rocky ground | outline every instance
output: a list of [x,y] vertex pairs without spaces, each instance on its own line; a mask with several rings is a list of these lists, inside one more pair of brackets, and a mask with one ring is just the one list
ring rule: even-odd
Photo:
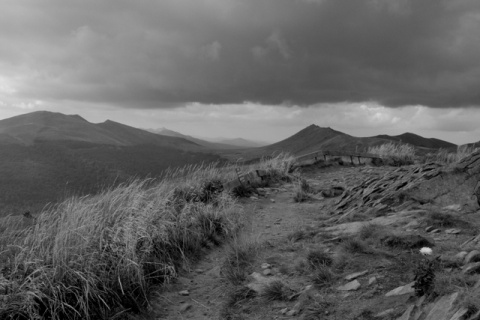
[[[301,169],[300,178],[305,179],[302,192],[301,180],[273,185],[259,190],[259,195],[238,201],[244,208],[247,222],[241,235],[230,244],[214,249],[201,261],[182,272],[177,280],[169,285],[152,300],[152,317],[158,319],[374,319],[430,320],[480,319],[480,239],[479,235],[480,217],[476,198],[472,196],[476,182],[475,159],[461,168],[445,168],[434,165],[419,165],[399,168],[384,166],[312,166]],[[421,255],[421,247],[431,247],[432,255]]]

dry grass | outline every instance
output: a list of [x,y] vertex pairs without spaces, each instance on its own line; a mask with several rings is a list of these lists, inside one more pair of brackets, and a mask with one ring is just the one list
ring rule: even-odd
[[459,146],[456,152],[449,152],[448,150],[442,149],[439,150],[435,153],[430,153],[425,156],[425,162],[435,162],[445,164],[451,164],[459,162],[462,159],[466,157],[479,150],[479,148],[470,147],[464,146]]
[[379,155],[382,158],[390,160],[391,164],[398,165],[413,164],[415,157],[415,150],[414,146],[407,144],[403,144],[391,142],[378,146],[369,148],[368,153]]
[[[229,181],[235,170],[213,164],[200,166],[191,166],[167,172],[161,181],[149,180],[137,180],[103,192],[97,196],[74,197],[47,209],[38,217],[36,223],[28,228],[12,226],[0,235],[0,319],[38,319],[42,318],[61,319],[86,319],[109,318],[126,311],[141,311],[147,307],[149,294],[155,286],[161,285],[176,276],[177,270],[201,256],[204,249],[212,245],[216,245],[234,236],[243,223],[241,208],[231,196],[213,187],[219,182]],[[282,161],[288,161],[288,157],[282,156],[260,164],[278,178],[289,169]]]

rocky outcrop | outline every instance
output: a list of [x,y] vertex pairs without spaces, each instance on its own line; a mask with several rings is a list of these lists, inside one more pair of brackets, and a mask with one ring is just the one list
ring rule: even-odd
[[353,212],[373,210],[380,211],[397,211],[402,210],[412,204],[433,203],[441,207],[451,205],[454,200],[461,211],[478,209],[480,202],[480,152],[476,152],[461,160],[458,164],[451,166],[445,166],[435,163],[430,163],[418,166],[402,167],[382,177],[377,177],[366,180],[359,185],[349,188],[338,201],[334,213],[340,215],[337,221],[341,221]]

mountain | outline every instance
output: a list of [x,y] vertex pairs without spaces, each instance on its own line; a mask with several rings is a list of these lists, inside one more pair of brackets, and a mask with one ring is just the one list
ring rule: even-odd
[[15,143],[25,145],[32,145],[36,141],[75,141],[106,145],[125,146],[131,146],[145,144],[150,144],[165,147],[171,147],[185,150],[200,151],[203,147],[184,138],[162,136],[139,129],[108,120],[103,123],[97,124],[91,123],[77,115],[67,115],[44,111],[38,111],[2,120],[0,120],[0,142],[7,143]]
[[340,150],[354,153],[359,152],[366,152],[369,147],[376,146],[394,141],[404,143],[409,143],[415,146],[419,151],[423,153],[433,149],[445,148],[448,149],[456,148],[456,145],[448,142],[437,139],[429,139],[409,133],[393,137],[386,135],[382,135],[371,137],[355,137],[330,128],[323,128],[313,124],[286,139],[276,143],[259,148],[245,150],[230,154],[221,154],[225,157],[232,159],[236,157],[246,160],[256,159],[262,156],[276,154],[283,152],[287,152],[296,155],[302,155],[321,150]]
[[232,145],[237,147],[248,148],[252,148],[261,147],[267,145],[267,143],[262,143],[254,141],[241,138],[235,138],[233,139],[224,139],[218,140],[218,142],[229,145]]
[[175,137],[179,137],[193,142],[197,144],[205,147],[209,149],[218,149],[222,150],[229,149],[237,149],[239,146],[232,143],[232,144],[217,142],[213,142],[200,139],[187,135],[182,134],[178,132],[164,128],[158,129],[147,129],[147,131],[161,135]]
[[457,148],[457,145],[449,142],[434,138],[425,138],[415,134],[407,132],[403,134],[395,136],[383,135],[378,135],[372,138],[379,138],[394,141],[406,143],[419,147],[433,149],[453,149]]

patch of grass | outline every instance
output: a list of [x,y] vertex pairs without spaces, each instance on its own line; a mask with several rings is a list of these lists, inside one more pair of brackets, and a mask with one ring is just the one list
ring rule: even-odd
[[257,292],[245,286],[236,286],[227,294],[226,305],[228,308],[232,308],[236,307],[242,303],[246,301],[250,300],[256,297],[257,296]]
[[480,298],[479,300],[480,292],[480,288],[475,288],[477,289],[466,291],[463,297],[461,304],[464,307],[468,309],[467,314],[465,318],[467,319],[471,316],[480,311]]
[[470,290],[470,288],[474,286],[479,279],[479,275],[466,275],[460,272],[455,273],[451,273],[439,272],[436,277],[434,283],[434,291],[439,297],[444,295],[462,290]]
[[222,274],[232,285],[240,285],[246,280],[247,274],[251,272],[253,267],[253,263],[258,252],[258,244],[251,242],[245,242],[242,240],[238,240],[232,242],[221,267]]
[[342,241],[340,245],[340,249],[347,253],[353,254],[360,253],[372,253],[372,250],[367,243],[355,237],[353,238],[349,238],[344,241]]
[[428,213],[423,221],[424,225],[432,226],[436,228],[449,228],[461,225],[466,223],[457,217],[450,213],[434,211]]
[[387,161],[390,165],[397,166],[413,164],[415,157],[415,149],[413,145],[390,142],[379,146],[369,148],[367,152],[378,155],[384,159],[387,159]]
[[302,319],[307,320],[314,320],[323,319],[325,316],[325,312],[329,310],[334,308],[335,304],[333,301],[331,301],[324,297],[319,298],[321,299],[309,300],[308,299],[309,303],[304,307],[304,313],[302,317]]
[[315,251],[310,251],[307,255],[306,259],[309,266],[313,269],[317,269],[324,266],[328,266],[332,265],[333,261],[332,257],[327,253],[321,250],[313,250]]
[[314,271],[312,275],[312,282],[318,286],[322,286],[329,285],[334,281],[336,277],[334,273],[331,271],[329,267],[325,266],[321,266]]
[[303,202],[304,202],[310,199],[310,196],[306,192],[299,190],[297,190],[294,196],[294,201],[298,203]]
[[378,239],[386,235],[386,229],[385,227],[378,224],[370,223],[367,224],[363,225],[357,235],[360,240],[375,239],[373,240]]
[[314,230],[299,229],[290,233],[287,235],[287,239],[291,241],[296,242],[301,240],[313,238],[316,234],[317,236],[318,231]]
[[263,289],[261,296],[268,301],[285,301],[289,300],[289,297],[293,294],[293,290],[288,287],[280,280],[275,280],[266,285]]

